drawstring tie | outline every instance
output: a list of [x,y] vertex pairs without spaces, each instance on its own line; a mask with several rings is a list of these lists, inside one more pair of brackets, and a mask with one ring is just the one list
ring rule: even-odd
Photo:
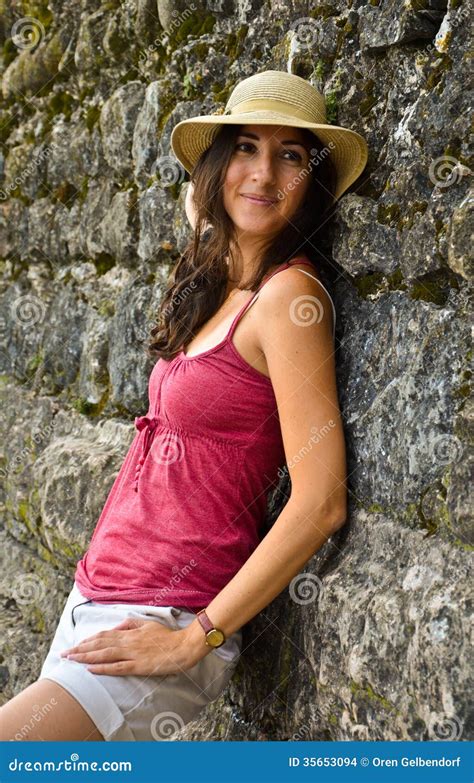
[[153,436],[153,432],[158,424],[159,419],[155,417],[140,416],[142,417],[136,417],[134,421],[135,427],[140,431],[145,429],[145,433],[143,441],[142,453],[136,465],[136,469],[134,483],[134,488],[135,492],[138,492],[138,481],[141,469],[144,463],[150,447]]

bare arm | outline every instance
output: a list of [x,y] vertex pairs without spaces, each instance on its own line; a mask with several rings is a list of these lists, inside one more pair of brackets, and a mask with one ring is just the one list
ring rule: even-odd
[[[222,629],[227,636],[240,628],[273,600],[290,582],[312,556],[346,520],[346,470],[344,437],[337,395],[332,334],[332,316],[329,298],[317,283],[293,268],[281,273],[262,289],[257,317],[261,349],[265,355],[277,403],[284,445],[292,486],[290,499],[270,530],[238,572],[208,605],[206,611],[215,626]],[[196,619],[186,629],[185,642],[193,659],[197,661],[209,652],[200,623]],[[316,314],[321,313],[310,326],[302,316],[305,303],[307,308],[313,306]]]

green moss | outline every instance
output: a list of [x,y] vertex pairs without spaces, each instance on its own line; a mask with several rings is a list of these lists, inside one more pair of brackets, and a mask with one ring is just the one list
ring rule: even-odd
[[109,299],[106,299],[101,302],[98,308],[98,313],[102,316],[107,318],[112,317],[115,313],[115,302]]
[[244,51],[244,43],[247,36],[248,29],[248,25],[244,25],[235,32],[233,31],[227,35],[224,44],[223,51],[229,58],[231,62],[235,61]]
[[377,211],[377,221],[382,224],[387,225],[398,222],[400,214],[400,206],[397,204],[391,204],[385,205],[379,203]]
[[[64,182],[59,186],[52,191],[52,200],[70,206],[77,196],[79,192],[75,186],[68,182]],[[51,196],[51,192],[49,195]]]
[[22,0],[21,6],[22,8],[22,16],[31,16],[39,20],[46,30],[50,26],[54,18],[53,14],[49,7],[49,0]]
[[362,298],[366,298],[370,295],[373,295],[379,292],[385,278],[382,272],[374,272],[366,275],[360,276],[353,278],[353,282],[359,294]]
[[387,710],[394,712],[398,715],[401,714],[397,709],[394,704],[384,697],[376,693],[369,683],[365,688],[357,683],[353,679],[350,682],[350,689],[354,697],[365,698],[375,706],[382,707]]
[[325,62],[321,59],[318,59],[313,72],[315,77],[322,80],[323,79],[325,74],[326,66]]
[[28,376],[34,374],[35,370],[39,367],[44,363],[44,349],[40,349],[40,351],[28,360],[26,368],[26,372]]
[[405,215],[401,217],[397,223],[397,227],[399,231],[407,230],[413,225],[414,219],[415,214],[424,214],[428,206],[428,201],[416,201],[411,204],[409,212]]
[[93,128],[99,120],[101,112],[100,107],[93,105],[87,107],[85,114],[85,122],[89,132],[91,133]]
[[107,253],[103,252],[96,257],[92,259],[97,271],[98,275],[100,276],[104,274],[108,271],[115,266],[116,262],[115,257]]
[[409,294],[412,299],[421,300],[435,303],[439,306],[444,306],[449,296],[451,288],[459,289],[459,282],[457,276],[451,270],[441,269],[419,277],[413,281],[409,290]]
[[381,513],[385,510],[383,508],[380,504],[376,503],[374,503],[367,507],[367,512],[372,513]]
[[326,111],[327,119],[328,124],[337,124],[337,93],[334,91],[330,91],[325,94]]
[[68,121],[69,120],[73,109],[75,105],[75,100],[72,94],[66,90],[55,93],[49,101],[47,111],[50,118],[52,118],[62,113]]
[[20,51],[11,38],[8,38],[5,42],[3,46],[3,67],[6,69],[11,62],[16,58]]
[[[451,57],[446,53],[437,53],[437,57],[434,65],[426,80],[426,89],[431,90],[438,86],[446,72],[452,69],[453,62]],[[437,91],[442,92],[442,89]]]
[[328,716],[328,722],[335,726],[339,724],[339,720],[337,716],[333,713]]
[[334,5],[330,3],[324,3],[320,2],[317,7],[310,10],[307,15],[312,18],[321,18],[325,19],[334,16],[338,16],[339,12],[338,8]]
[[176,49],[180,44],[185,42],[188,37],[192,35],[198,38],[205,34],[212,33],[216,20],[213,15],[204,16],[200,13],[196,12],[188,15],[181,25],[175,29],[171,30],[169,36],[170,46],[172,50]]
[[367,79],[363,85],[361,85],[361,89],[366,93],[366,97],[361,100],[359,104],[359,114],[362,116],[366,116],[370,111],[373,106],[377,101],[377,96],[373,93],[376,85],[374,79]]

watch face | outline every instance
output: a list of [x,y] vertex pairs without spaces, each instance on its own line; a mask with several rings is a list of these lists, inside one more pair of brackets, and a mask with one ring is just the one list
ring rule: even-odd
[[206,639],[209,645],[213,647],[218,647],[224,642],[225,638],[223,632],[217,629],[213,629],[206,634]]

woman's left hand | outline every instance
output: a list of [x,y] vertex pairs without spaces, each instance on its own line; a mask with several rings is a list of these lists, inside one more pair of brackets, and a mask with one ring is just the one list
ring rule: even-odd
[[87,670],[97,674],[124,675],[165,675],[184,671],[192,666],[206,654],[205,646],[198,654],[192,647],[187,629],[172,630],[157,621],[128,618],[110,630],[102,631],[84,640],[77,645],[61,652],[61,656],[75,661],[89,664]]

